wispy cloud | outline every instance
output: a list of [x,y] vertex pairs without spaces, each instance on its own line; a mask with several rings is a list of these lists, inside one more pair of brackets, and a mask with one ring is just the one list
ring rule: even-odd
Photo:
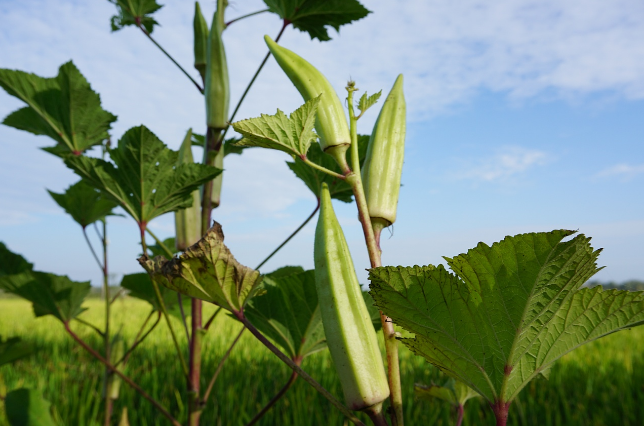
[[501,182],[526,172],[533,167],[544,165],[550,158],[547,152],[515,146],[501,148],[495,155],[475,160],[467,161],[460,171],[456,172],[454,176],[459,179],[468,179],[477,181],[492,182]]
[[596,174],[596,177],[616,177],[620,178],[625,181],[631,180],[632,179],[639,175],[644,174],[644,164],[634,165],[629,164],[625,163],[621,163],[607,168],[603,170]]

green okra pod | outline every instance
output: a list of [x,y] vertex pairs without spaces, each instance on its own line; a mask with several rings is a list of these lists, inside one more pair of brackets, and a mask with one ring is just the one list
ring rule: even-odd
[[207,127],[221,130],[225,128],[228,120],[229,101],[230,95],[228,70],[225,50],[222,38],[222,34],[224,27],[223,18],[226,2],[223,0],[218,0],[208,39],[207,48],[205,87],[205,93],[207,121]]
[[375,330],[365,303],[346,241],[333,209],[328,185],[324,184],[321,195],[321,207],[315,235],[314,252],[316,284],[322,319],[329,348],[342,385],[347,406],[353,410],[361,410],[380,405],[389,395],[389,387]]
[[[175,212],[175,243],[178,250],[184,251],[190,246],[196,243],[201,237],[201,203],[200,190],[198,189],[192,192],[193,203],[190,207]],[[192,130],[190,129],[186,135],[182,144],[179,150],[179,155],[177,161],[177,165],[195,162],[194,161],[191,148]]]
[[350,133],[342,103],[330,83],[315,67],[298,55],[274,42],[269,36],[265,36],[265,40],[270,50],[277,62],[301,94],[305,101],[315,98],[323,94],[317,111],[315,128],[320,140],[322,150],[333,155],[329,150],[335,148],[344,154],[351,143]]
[[207,23],[202,13],[198,0],[195,4],[195,12],[193,24],[194,34],[194,66],[199,72],[204,82],[205,81],[207,56],[207,48],[209,32]]
[[372,132],[362,172],[362,178],[370,216],[373,222],[380,222],[384,226],[389,226],[395,222],[402,170],[404,155],[404,146],[406,130],[406,107],[403,90],[403,77],[401,73],[397,78],[381,110]]

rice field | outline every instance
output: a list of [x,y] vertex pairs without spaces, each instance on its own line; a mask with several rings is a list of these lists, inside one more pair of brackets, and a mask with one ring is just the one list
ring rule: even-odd
[[[554,366],[549,380],[541,379],[532,382],[511,407],[508,425],[640,426],[644,424],[644,327],[614,334],[570,353]],[[102,366],[72,341],[58,321],[52,317],[34,318],[30,304],[19,299],[0,299],[0,335],[6,337],[19,336],[35,345],[37,351],[32,357],[0,368],[0,394],[5,392],[1,383],[9,390],[24,386],[39,389],[55,408],[60,425],[95,426],[102,425]],[[246,332],[223,369],[202,417],[202,425],[244,426],[288,379],[291,371]],[[181,421],[187,420],[185,386],[167,328],[163,322],[133,354],[125,372],[163,404]],[[419,401],[414,398],[413,383],[441,383],[446,379],[434,367],[401,348],[401,369],[405,396],[407,425],[454,425],[454,413],[447,403]],[[298,380],[282,400],[260,421],[259,425],[344,425],[346,420],[305,382]],[[242,326],[226,315],[220,315],[204,339],[203,378],[202,387],[206,386],[220,359]],[[149,403],[123,384],[119,398],[115,403],[114,425],[126,406],[130,424],[139,426],[166,425],[168,421],[156,413]],[[115,302],[113,330],[120,330],[127,341],[131,342],[149,311],[148,305],[138,300],[126,298]],[[303,368],[340,399],[342,393],[327,350],[304,359]],[[464,425],[495,425],[493,414],[482,400],[475,399],[466,404]],[[90,299],[85,304],[90,309],[81,316],[85,320],[102,328],[103,306],[99,299]],[[79,323],[73,328],[97,349],[102,346],[97,334]],[[5,415],[0,413],[0,426],[8,425]],[[186,345],[185,333],[181,333],[182,345]],[[182,331],[181,324],[177,321],[175,330]]]

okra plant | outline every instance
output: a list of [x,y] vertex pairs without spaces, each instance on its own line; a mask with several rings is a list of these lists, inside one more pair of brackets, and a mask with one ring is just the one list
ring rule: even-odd
[[[105,366],[103,425],[113,424],[112,404],[124,382],[149,401],[170,424],[198,426],[222,367],[246,329],[293,371],[287,383],[247,425],[255,424],[301,377],[356,425],[365,425],[356,412],[364,412],[375,426],[404,426],[402,386],[398,359],[399,343],[451,377],[444,388],[418,386],[418,392],[446,399],[458,408],[460,425],[464,401],[478,394],[488,402],[499,426],[506,425],[509,405],[534,377],[546,374],[559,357],[589,341],[644,322],[644,294],[624,291],[580,288],[597,270],[598,250],[591,249],[589,237],[565,230],[512,236],[490,246],[483,243],[465,253],[445,259],[451,271],[442,266],[382,266],[380,233],[395,222],[404,157],[406,113],[402,73],[392,85],[370,135],[358,135],[358,120],[381,99],[381,92],[354,98],[359,89],[354,81],[346,83],[346,108],[326,77],[306,59],[277,43],[289,24],[321,41],[328,40],[327,25],[337,29],[370,13],[358,1],[264,0],[269,8],[226,22],[227,0],[219,0],[209,25],[197,1],[194,11],[194,66],[201,79],[201,84],[152,38],[156,22],[152,14],[161,7],[155,0],[111,0],[119,11],[112,19],[113,31],[134,25],[186,75],[204,96],[206,111],[203,135],[188,130],[178,152],[171,150],[146,126],[132,127],[113,146],[109,133],[116,116],[102,109],[100,99],[71,61],[63,65],[54,79],[12,70],[0,69],[0,87],[28,104],[4,119],[6,125],[53,138],[56,144],[46,149],[82,179],[63,193],[49,194],[80,225],[91,253],[103,273],[106,314],[104,327],[93,326],[79,317],[91,285],[35,270],[25,259],[0,244],[0,289],[31,301],[36,316],[51,315],[59,320],[71,338]],[[285,152],[288,166],[310,189],[318,202],[312,214],[256,268],[239,263],[224,242],[223,225],[212,221],[213,208],[219,207],[225,156],[251,147]],[[117,206],[137,224],[142,253],[138,260],[144,272],[123,276],[121,288],[150,304],[150,312],[133,343],[111,329],[110,306],[120,294],[110,294],[108,283],[107,223]],[[163,319],[170,332],[177,362],[186,381],[188,415],[182,418],[151,396],[127,374],[127,359]],[[261,12],[277,13],[284,22],[275,40],[265,36],[268,52],[231,115],[228,66],[223,35],[227,26]],[[289,116],[279,110],[274,114],[234,121],[238,108],[271,54],[305,102]],[[355,201],[369,259],[370,296],[362,291],[344,234],[334,212],[332,200]],[[244,326],[222,359],[206,388],[202,389],[202,339],[224,310]],[[314,270],[286,266],[266,275],[259,272],[264,263],[319,212],[313,249]],[[12,426],[42,414],[46,425],[56,423],[47,416],[48,403],[33,391],[18,388],[3,397]],[[305,357],[328,348],[344,394],[342,402],[306,372]],[[162,241],[150,230],[149,223],[165,213],[175,214],[176,238]],[[0,343],[0,360],[13,360],[29,352],[15,340]],[[76,323],[90,328],[102,338],[103,348],[95,349],[75,331]],[[94,225],[103,243],[101,255],[93,249],[85,230]],[[213,315],[204,321],[203,302],[218,306]],[[192,145],[203,147],[203,158],[195,164]],[[384,353],[380,349],[376,330],[382,330]],[[100,147],[100,157],[86,155],[93,147]],[[231,127],[241,138],[225,138]],[[178,335],[185,332],[188,344],[184,348]],[[394,325],[415,337],[401,337]],[[182,331],[171,318],[180,319]]]

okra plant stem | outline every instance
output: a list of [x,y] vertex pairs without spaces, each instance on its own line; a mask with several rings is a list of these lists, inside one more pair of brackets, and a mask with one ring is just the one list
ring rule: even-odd
[[192,335],[190,342],[189,375],[189,387],[188,391],[189,403],[189,426],[198,426],[201,413],[203,409],[200,398],[200,387],[202,344],[202,337],[204,333],[202,326],[202,301],[194,298],[191,300],[192,308],[191,323]]
[[[352,162],[353,172],[345,178],[351,186],[358,210],[372,269],[381,266],[381,252],[368,211],[368,207],[359,169],[358,145],[357,136],[357,122],[353,106],[353,93],[356,89],[349,85],[348,90],[348,105],[350,120],[350,131],[352,142]],[[397,343],[394,326],[392,320],[380,311],[381,322],[386,351],[391,404],[394,410],[392,422],[395,426],[404,426],[403,413],[403,404]]]
[[111,371],[118,376],[146,399],[154,405],[157,410],[169,420],[170,420],[173,426],[182,426],[161,404],[148,394],[137,384],[111,364],[77,335],[73,332],[69,326],[69,323],[64,323],[65,329],[75,341],[93,356],[107,367]]
[[244,315],[243,312],[232,312],[249,330],[252,334],[272,352],[308,383],[312,386],[348,418],[353,423],[358,426],[366,426],[363,422],[358,419],[350,410],[341,403],[329,392],[297,365],[296,363],[283,353],[252,325]]
[[166,246],[165,245],[153,232],[146,228],[146,232],[151,236],[152,236],[155,241],[168,256],[171,260],[173,256],[174,258],[174,253]]
[[244,15],[241,16],[225,23],[225,27],[227,27],[233,23],[246,18],[269,11],[270,9],[267,8],[262,10],[257,11]]

